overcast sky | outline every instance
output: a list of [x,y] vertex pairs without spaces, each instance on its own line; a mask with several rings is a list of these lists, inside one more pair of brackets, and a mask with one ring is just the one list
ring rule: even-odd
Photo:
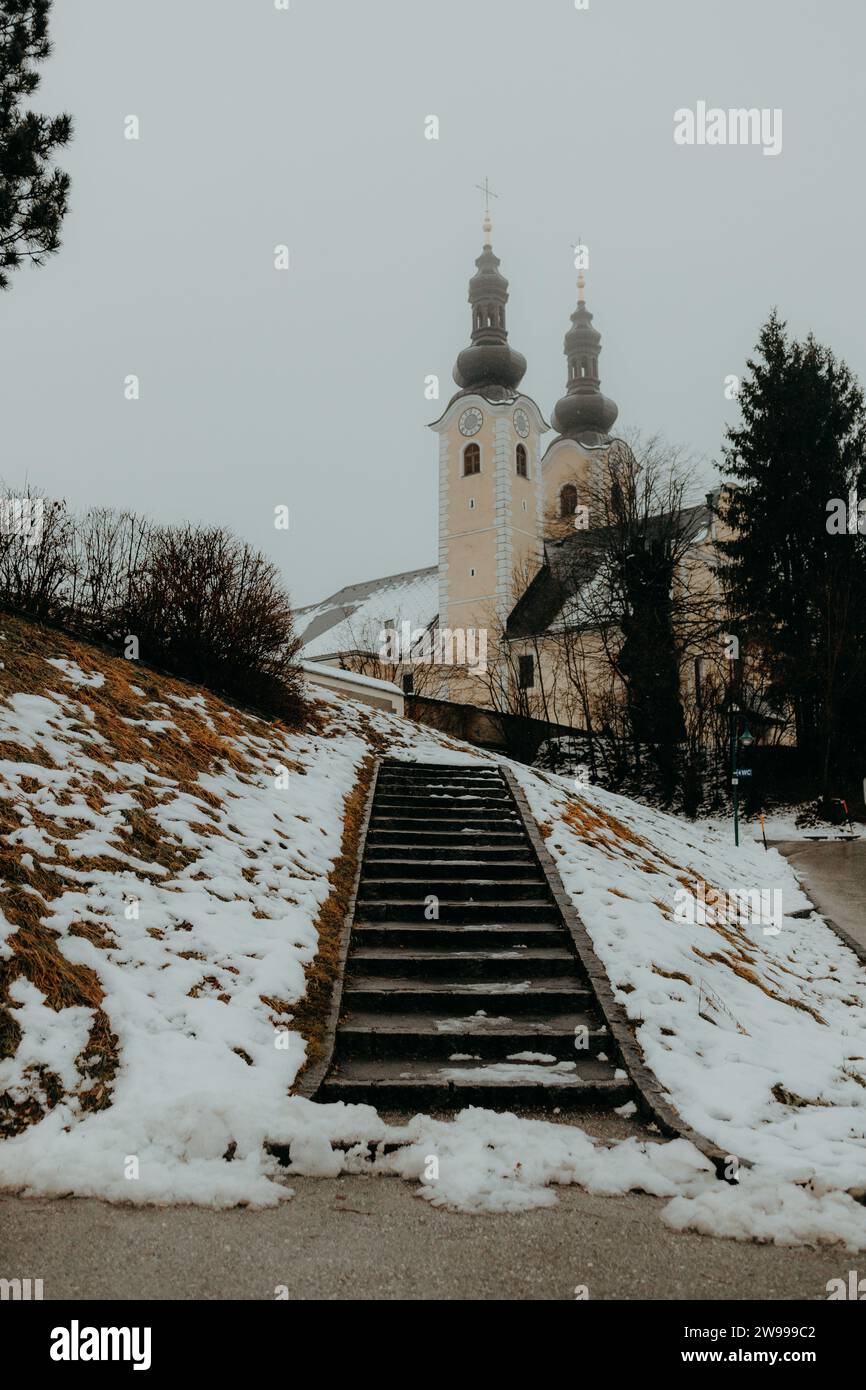
[[[22,269],[0,300],[1,474],[16,484],[25,477],[76,505],[105,504],[145,510],[158,519],[226,523],[275,557],[298,605],[350,583],[435,562],[437,482],[430,422],[452,394],[452,363],[470,335],[466,284],[481,246],[482,178],[496,190],[494,245],[510,284],[509,339],[529,360],[523,386],[547,416],[566,385],[562,341],[576,298],[572,245],[580,235],[590,248],[587,300],[603,337],[602,389],[620,405],[618,428],[660,432],[700,460],[695,487],[712,484],[725,424],[737,417],[723,379],[740,372],[770,307],[777,304],[798,336],[812,330],[866,379],[863,242],[866,4],[852,0],[591,0],[588,12],[565,0],[293,0],[287,14],[266,0],[56,0],[51,26],[55,47],[36,98],[38,110],[73,114],[76,138],[60,159],[74,181],[61,252],[40,270]],[[674,110],[695,105],[782,108],[783,148],[776,158],[755,147],[680,147],[673,142]],[[442,381],[442,402],[424,400],[424,378],[435,372]],[[291,507],[291,531],[274,531],[273,507]],[[274,245],[289,245],[290,270],[273,269]],[[141,400],[124,400],[124,378],[139,375]],[[124,139],[126,116],[140,118],[140,140]],[[440,140],[425,139],[425,117],[439,117]]]

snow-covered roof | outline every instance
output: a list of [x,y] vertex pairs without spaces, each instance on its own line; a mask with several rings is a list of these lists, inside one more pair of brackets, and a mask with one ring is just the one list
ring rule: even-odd
[[310,605],[296,612],[296,623],[303,645],[303,656],[307,659],[320,659],[333,655],[355,651],[378,651],[386,624],[393,624],[400,630],[402,623],[408,622],[413,629],[426,629],[438,616],[438,568],[432,566],[345,587],[319,604]]
[[381,691],[391,695],[395,694],[402,697],[403,691],[393,682],[368,676],[361,673],[345,671],[325,666],[321,662],[304,660],[300,662],[301,670],[318,679],[331,677],[334,681],[340,681],[348,687],[355,686]]

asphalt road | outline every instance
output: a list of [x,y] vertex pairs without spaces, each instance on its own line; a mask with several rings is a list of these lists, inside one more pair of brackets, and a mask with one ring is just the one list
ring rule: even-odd
[[795,841],[775,842],[775,847],[783,853],[795,869],[805,891],[816,907],[849,933],[859,944],[866,948],[866,839],[850,841]]
[[336,1179],[296,1179],[296,1197],[274,1210],[216,1212],[190,1206],[166,1209],[112,1206],[93,1199],[60,1200],[0,1198],[0,1276],[43,1278],[45,1299],[274,1299],[277,1287],[284,1284],[291,1300],[574,1300],[576,1285],[586,1285],[590,1299],[826,1299],[827,1281],[866,1267],[844,1251],[815,1251],[736,1242],[671,1231],[658,1219],[664,1201],[642,1195],[608,1198],[589,1196],[573,1188],[560,1189],[556,1207],[520,1214],[470,1216],[440,1211],[413,1195],[413,1187],[398,1178],[353,1176]]

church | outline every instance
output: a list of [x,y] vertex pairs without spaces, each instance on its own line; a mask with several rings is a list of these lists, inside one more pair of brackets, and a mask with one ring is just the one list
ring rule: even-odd
[[[484,242],[469,283],[470,343],[458,354],[452,375],[458,389],[430,428],[438,435],[439,555],[435,566],[350,585],[321,602],[299,610],[295,616],[305,659],[400,682],[406,692],[482,707],[534,713],[532,692],[542,690],[548,639],[594,574],[586,541],[600,521],[594,504],[609,485],[611,455],[629,447],[611,433],[619,414],[616,403],[602,393],[600,379],[601,336],[586,305],[584,271],[578,273],[576,305],[564,341],[566,388],[547,421],[540,405],[520,389],[528,363],[507,339],[508,284],[492,245],[492,224],[488,210],[483,223]],[[566,726],[581,722],[569,683],[548,671],[544,715]],[[690,508],[684,517],[698,551],[714,545],[716,528],[711,497],[705,506]]]

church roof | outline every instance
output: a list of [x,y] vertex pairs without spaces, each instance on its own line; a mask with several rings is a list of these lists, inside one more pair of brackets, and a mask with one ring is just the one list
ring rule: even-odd
[[[605,555],[604,532],[600,530],[574,530],[561,539],[546,541],[544,563],[510,613],[506,627],[506,637],[517,639],[541,635],[562,626],[591,621],[593,605],[590,601],[593,581],[598,577]],[[713,513],[709,504],[700,504],[682,509],[679,515],[680,525],[692,544],[701,543],[711,525]],[[651,539],[653,528],[663,530],[672,513],[650,518],[648,532]]]
[[378,651],[382,641],[381,633],[387,623],[409,622],[414,629],[428,627],[438,616],[438,567],[433,566],[347,586],[321,602],[295,611],[296,628],[302,640],[304,659],[321,659],[346,653]]

